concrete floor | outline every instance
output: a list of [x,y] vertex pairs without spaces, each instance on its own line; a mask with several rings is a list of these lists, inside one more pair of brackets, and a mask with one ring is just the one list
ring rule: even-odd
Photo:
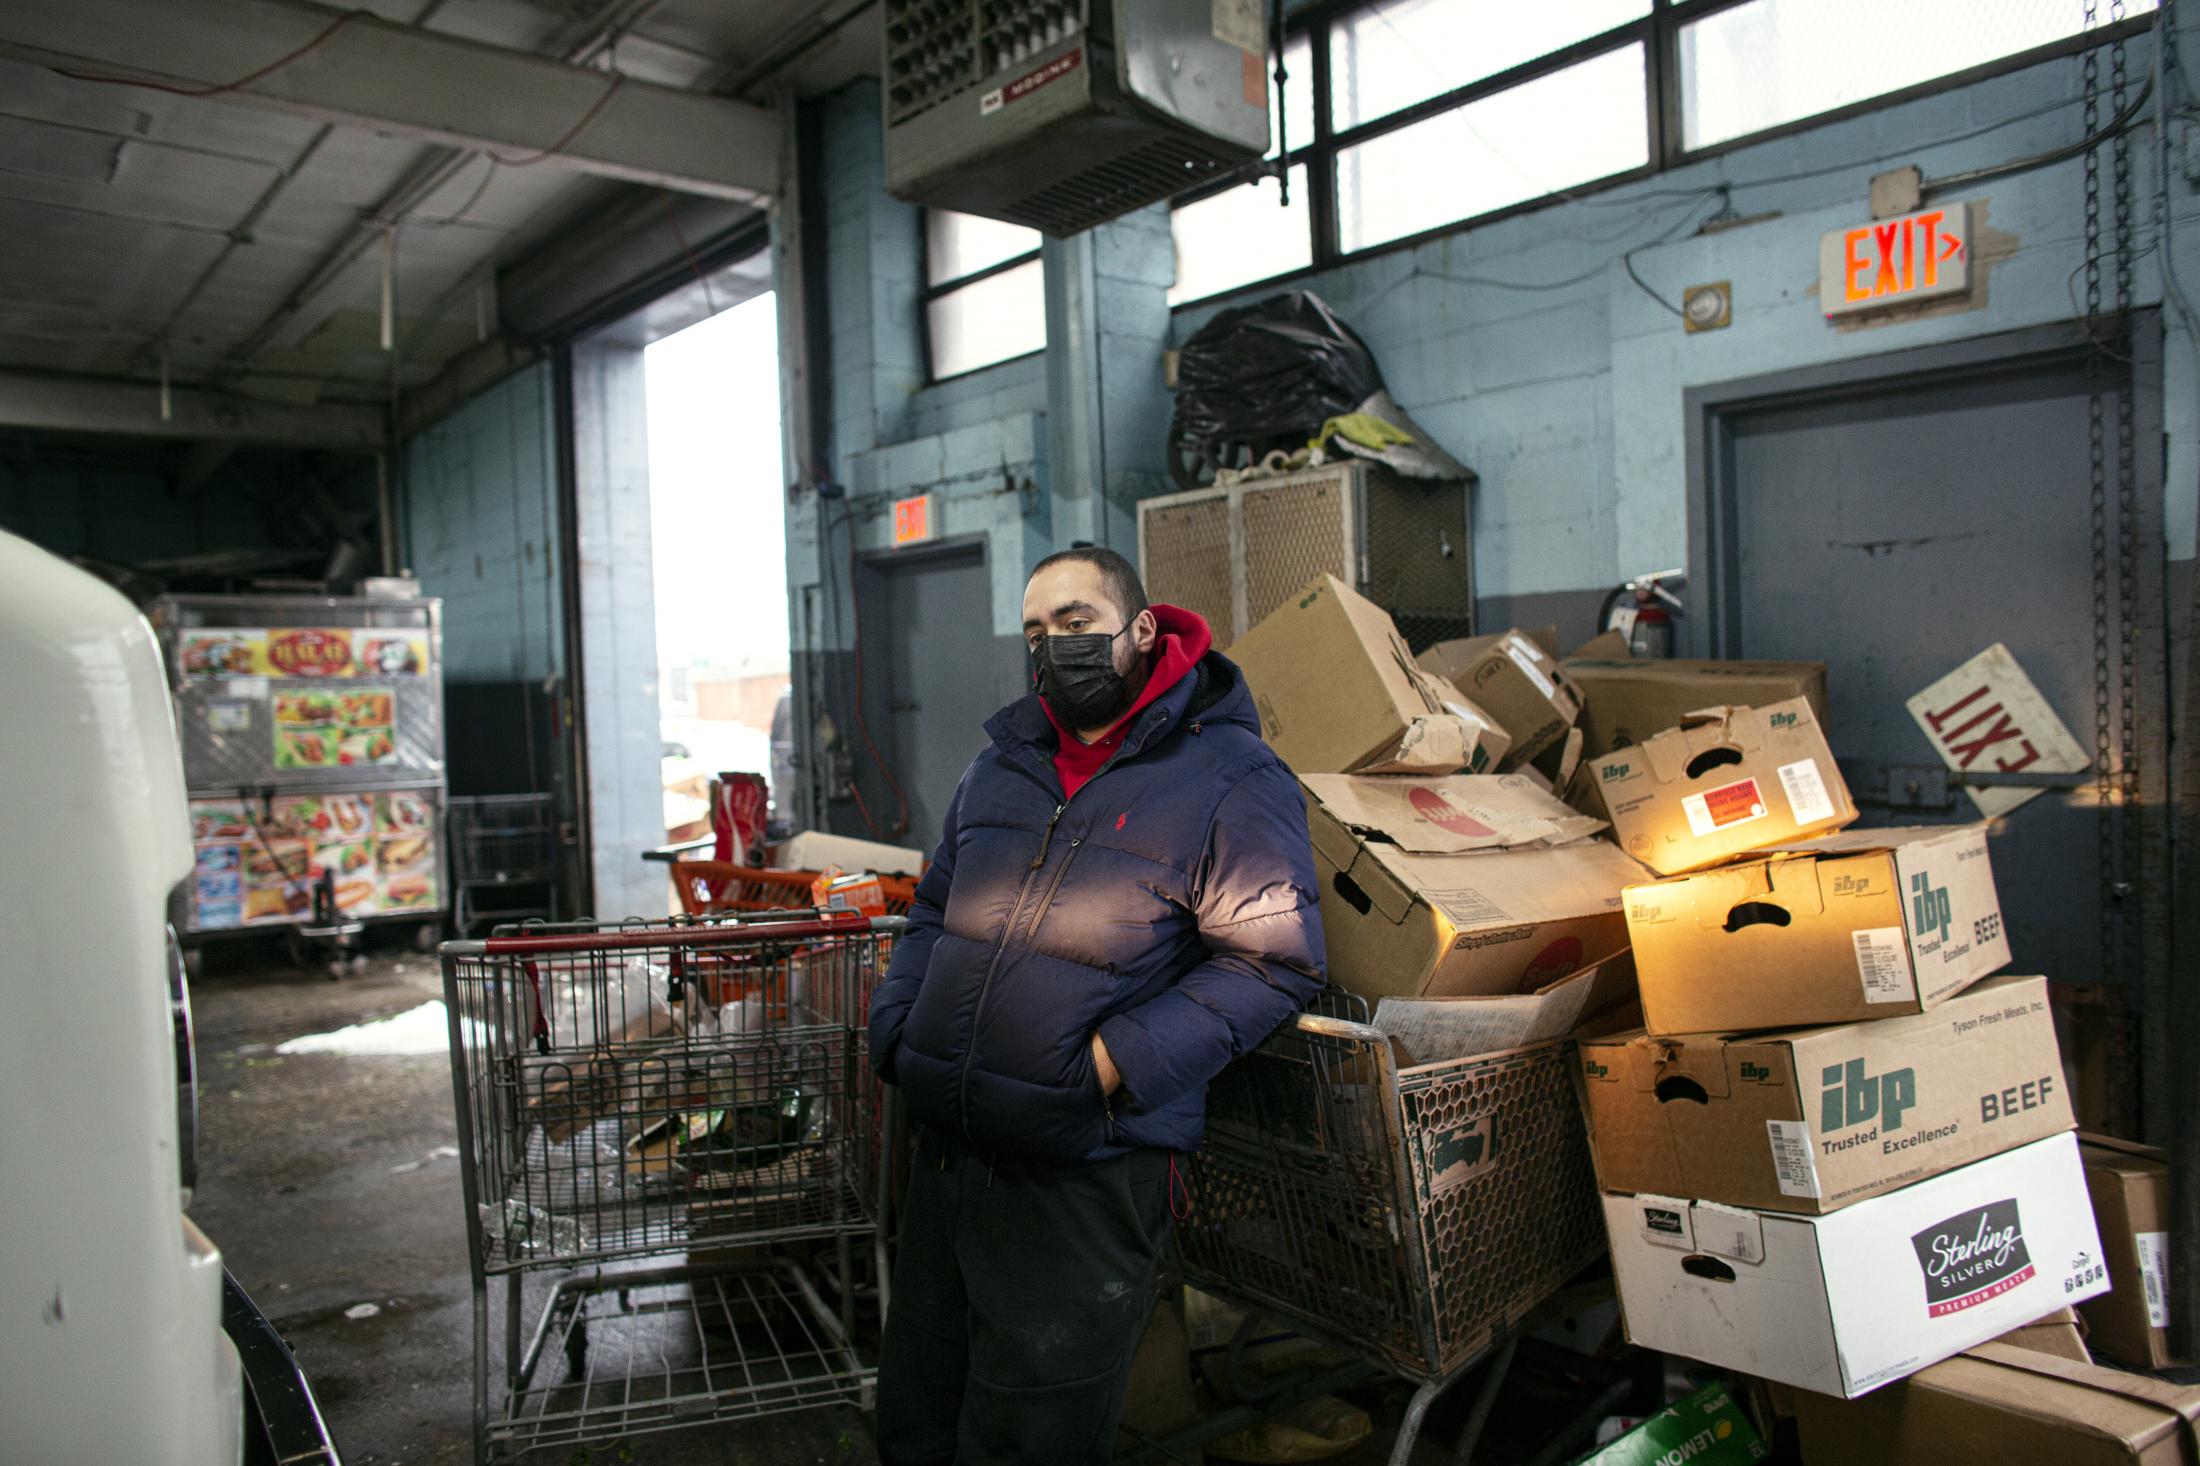
[[[193,989],[201,1079],[200,1177],[192,1215],[223,1250],[229,1267],[291,1343],[329,1416],[348,1466],[470,1462],[471,1313],[449,1064],[444,1054],[410,1057],[281,1056],[273,1051],[283,1041],[405,1011],[442,994],[439,969],[431,956],[383,953],[340,982],[246,947],[211,948]],[[864,1415],[836,1408],[757,1422],[648,1435],[590,1453],[545,1450],[525,1459],[545,1463],[740,1463],[744,1466],[864,1466],[877,1461]],[[1386,1460],[1391,1432],[1380,1428],[1341,1464],[1367,1466]],[[1402,1390],[1358,1400],[1394,1423]],[[1423,1439],[1414,1461],[1449,1459]],[[361,1304],[375,1305],[371,1317],[348,1317]]]

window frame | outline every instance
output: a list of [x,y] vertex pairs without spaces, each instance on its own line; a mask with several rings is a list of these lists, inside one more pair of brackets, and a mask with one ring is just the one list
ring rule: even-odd
[[929,213],[934,209],[921,205],[918,221],[918,277],[922,286],[918,303],[918,326],[925,373],[925,387],[949,382],[1045,353],[1046,340],[1037,348],[943,376],[936,373],[930,317],[932,304],[965,288],[1036,261],[1042,258],[1043,242],[1030,250],[934,285],[931,281]]
[[[1734,151],[1978,83],[1986,79],[2147,33],[2160,13],[2153,11],[1912,85],[1695,149],[1684,148],[1679,37],[1683,26],[1753,0],[1652,0],[1647,15],[1341,132],[1332,128],[1331,22],[1354,12],[1378,8],[1371,0],[1327,0],[1306,6],[1291,17],[1286,43],[1304,38],[1309,47],[1314,138],[1301,142],[1290,138],[1286,154],[1239,170],[1172,199],[1172,209],[1218,195],[1276,167],[1305,165],[1312,244],[1310,265],[1180,303],[1171,309],[1186,310],[1377,256],[1646,179]],[[1638,42],[1644,48],[1646,164],[1350,252],[1342,249],[1336,166],[1341,151]]]

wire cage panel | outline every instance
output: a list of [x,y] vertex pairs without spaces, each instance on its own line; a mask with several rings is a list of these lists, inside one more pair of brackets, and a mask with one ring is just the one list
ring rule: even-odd
[[1333,471],[1293,476],[1275,483],[1246,486],[1242,496],[1246,594],[1247,630],[1299,593],[1319,574],[1333,574],[1349,585],[1359,584],[1347,473]]
[[1220,637],[1234,640],[1240,621],[1231,503],[1227,491],[1180,495],[1141,507],[1140,526],[1143,577],[1155,598],[1193,611],[1205,618]]
[[630,928],[583,935],[520,936],[445,947],[446,985],[475,1262],[484,1273],[675,1252],[700,1235],[759,1240],[869,1229],[873,1221],[881,1092],[865,1053],[865,1014],[892,937],[860,921]]
[[454,796],[448,801],[447,816],[453,878],[458,881],[480,883],[513,883],[554,878],[559,860],[554,797],[551,793],[483,796]]
[[1336,576],[1389,612],[1416,653],[1439,641],[1471,635],[1475,621],[1470,484],[1406,479],[1380,463],[1347,460],[1139,502],[1140,569],[1150,597],[1201,611],[1225,643],[1239,638],[1324,573]]
[[1207,1142],[1185,1167],[1192,1211],[1177,1233],[1188,1279],[1299,1320],[1321,1335],[1366,1350],[1411,1377],[1428,1381],[1446,1375],[1566,1282],[1604,1248],[1593,1174],[1570,1088],[1569,1047],[1563,1043],[1397,1071],[1386,1037],[1364,1025],[1308,1015],[1223,1072],[1210,1091]]

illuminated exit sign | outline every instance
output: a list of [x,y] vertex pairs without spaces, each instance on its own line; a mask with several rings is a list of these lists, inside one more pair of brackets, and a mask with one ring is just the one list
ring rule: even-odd
[[896,500],[892,506],[892,545],[896,548],[928,542],[936,537],[936,495],[924,494]]
[[1962,293],[1969,290],[1969,205],[1957,203],[1827,233],[1821,238],[1821,304],[1826,317],[1833,318],[1890,306]]

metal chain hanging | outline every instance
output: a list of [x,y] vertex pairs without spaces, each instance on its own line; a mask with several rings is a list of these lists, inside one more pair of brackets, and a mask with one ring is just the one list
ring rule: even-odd
[[[2101,982],[2133,979],[2138,952],[2130,918],[2141,906],[2133,897],[2141,868],[2137,829],[2136,671],[2137,476],[2130,319],[2133,304],[2132,185],[2129,138],[2122,131],[2105,143],[2110,171],[2111,240],[2104,245],[2101,214],[2103,143],[2084,154],[2084,259],[2086,332],[2092,349],[2087,363],[2094,677],[2094,738]],[[2100,48],[2093,47],[2081,60],[2085,134],[2092,138],[2101,128]],[[2120,38],[2109,45],[2109,115],[2121,117],[2128,103],[2129,80],[2124,43]],[[2114,581],[2110,568],[2111,506],[2107,408],[2111,392],[2115,400]],[[2103,315],[2104,254],[2113,251],[2111,315]],[[2097,0],[2085,0],[2084,27],[2089,32],[2099,24]],[[2126,0],[2110,0],[2109,25],[2125,19]]]
[[[2117,969],[2117,933],[2114,866],[2117,853],[2112,809],[2115,793],[2110,770],[2111,728],[2107,540],[2107,490],[2105,362],[2098,338],[2102,299],[2102,270],[2100,149],[2096,146],[2084,152],[2083,262],[2085,331],[2093,346],[2087,361],[2094,694],[2094,760],[2097,808],[2097,857],[2099,865],[2099,970],[2096,981],[2107,982]],[[2083,136],[2093,137],[2100,126],[2099,48],[2087,48],[2082,59]],[[2095,0],[2085,0],[2084,31],[2091,32],[2098,22]]]

